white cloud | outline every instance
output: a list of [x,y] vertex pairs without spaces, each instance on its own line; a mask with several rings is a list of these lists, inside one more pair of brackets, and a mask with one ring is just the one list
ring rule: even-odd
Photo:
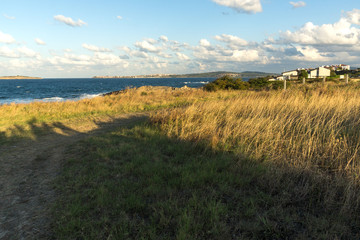
[[299,2],[290,2],[290,3],[293,7],[294,8],[298,8],[307,6],[306,5],[306,3],[302,1],[297,1]]
[[215,36],[215,39],[221,42],[226,42],[231,49],[236,49],[240,47],[248,45],[248,43],[247,41],[240,38],[239,37],[225,34],[221,34],[223,35],[219,35]]
[[15,39],[9,34],[4,33],[0,31],[0,42],[5,43],[14,43],[15,41]]
[[98,52],[94,54],[93,60],[94,60],[96,64],[107,65],[116,65],[122,63],[123,60],[120,57],[113,54],[106,53],[100,52]]
[[37,54],[35,51],[24,46],[17,48],[18,52],[23,56],[26,57],[30,57],[30,58],[38,56],[38,52]]
[[331,57],[327,56],[329,54],[319,52],[319,50],[313,47],[309,46],[301,47],[302,46],[297,46],[296,49],[300,54],[295,56],[290,57],[290,59],[301,61],[316,62],[324,62],[331,61]]
[[3,15],[3,16],[8,19],[11,20],[17,19],[13,16],[10,16],[6,14]]
[[321,44],[332,45],[352,45],[360,43],[360,29],[358,28],[352,27],[352,23],[346,18],[341,18],[337,23],[331,24],[315,25],[311,22],[306,23],[303,27],[298,30],[294,32],[288,31],[281,33],[280,38],[280,42],[285,43],[294,43],[306,45],[317,45]]
[[353,24],[360,25],[360,10],[358,9],[353,9],[353,10],[349,12],[348,11],[346,15],[349,21]]
[[117,16],[117,19],[122,20],[123,20],[123,17],[121,16]]
[[42,40],[38,38],[35,38],[35,42],[39,45],[46,45],[46,43]]
[[126,54],[132,57],[145,58],[145,59],[149,57],[149,55],[145,52],[140,51],[136,50],[133,50],[126,46],[122,47],[121,46],[120,50],[124,51]]
[[169,40],[167,39],[169,38],[163,35],[162,36],[161,35],[159,39],[164,42],[168,42]]
[[210,47],[211,45],[211,43],[206,39],[201,39],[199,42],[200,46],[205,47]]
[[15,49],[12,49],[6,46],[1,46],[0,49],[0,56],[8,58],[19,58],[23,57],[30,58],[39,58],[40,56],[38,53],[33,50],[26,47],[27,46],[22,46]]
[[178,53],[177,51],[176,56],[177,56],[179,60],[189,60],[190,58],[186,55],[182,53]]
[[95,52],[111,52],[111,50],[107,48],[100,47],[94,46],[96,45],[92,45],[85,43],[81,45],[83,46],[82,47],[88,50]]
[[131,51],[131,56],[135,57],[142,58],[146,59],[150,57],[149,56],[146,52],[136,51]]
[[1,46],[0,49],[0,56],[10,58],[17,58],[19,55],[14,50],[9,48],[10,47],[5,46]]
[[156,42],[156,40],[150,39],[139,42],[136,42],[135,45],[137,47],[142,51],[146,52],[150,52],[154,53],[162,51],[161,50],[161,48],[154,45]]
[[262,8],[260,0],[212,0],[217,4],[232,8],[233,9],[239,12],[252,13],[262,12]]
[[79,26],[87,25],[87,23],[79,19],[76,21],[75,22],[72,18],[63,16],[64,15],[57,15],[53,17],[55,18],[54,19],[58,21],[66,24],[67,25],[74,27],[81,27]]
[[195,47],[193,51],[193,55],[199,60],[209,62],[252,62],[261,60],[260,53],[258,49],[250,48],[250,47],[242,49],[232,49],[228,47],[226,48],[218,45],[211,47],[210,43],[205,38],[199,41],[199,46]]
[[78,67],[85,66],[112,66],[123,63],[123,61],[120,57],[113,54],[99,52],[95,52],[93,55],[89,55],[81,54],[81,55],[66,53],[62,56],[56,55],[52,57],[47,59],[47,62],[55,66],[62,66],[67,65],[76,67],[77,65]]
[[277,39],[270,38],[259,46],[266,52],[268,56],[274,56],[280,64],[289,64],[288,61],[295,65],[299,65],[300,62],[315,62],[317,65],[322,64],[330,64],[335,62],[339,62],[353,65],[357,65],[360,60],[360,10],[356,9],[344,13],[342,17],[337,22],[328,24],[317,25],[311,22],[307,23],[297,30],[293,31],[288,30],[280,33]]

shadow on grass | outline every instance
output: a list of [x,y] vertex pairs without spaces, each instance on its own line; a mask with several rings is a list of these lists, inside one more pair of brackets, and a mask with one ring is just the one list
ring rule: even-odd
[[14,142],[23,139],[29,139],[35,141],[37,140],[37,138],[45,134],[49,134],[54,133],[59,134],[62,132],[63,134],[72,135],[78,133],[78,132],[66,126],[62,122],[48,123],[39,123],[36,118],[32,118],[23,125],[15,125],[5,131],[0,132],[0,144],[4,144]]
[[333,180],[325,176],[315,175],[309,172],[269,165],[230,153],[207,150],[203,147],[162,135],[156,127],[145,125],[137,125],[130,129],[119,129],[107,134],[90,138],[72,147],[70,151],[71,156],[66,162],[57,183],[60,198],[54,208],[54,220],[53,225],[57,238],[64,239],[357,239],[360,235],[359,222],[359,207],[349,203],[351,195],[358,195],[359,191],[355,189],[349,189],[346,181]]
[[[62,136],[72,136],[83,133],[65,125],[61,122],[44,123],[39,121],[35,118],[32,118],[23,125],[15,125],[5,131],[0,131],[0,145],[5,144],[16,142],[20,140],[28,140],[37,141],[39,137],[46,135],[52,134]],[[107,117],[110,118],[106,121],[102,121],[94,120],[91,122],[97,127],[93,127],[93,130],[89,130],[88,135],[90,135],[95,132],[101,132],[105,128],[111,126],[120,125],[129,125],[134,124],[145,119],[146,114],[124,114],[123,117],[117,118]]]
[[106,132],[114,127],[121,126],[132,126],[146,119],[145,115],[128,114],[116,119],[109,119],[105,122],[97,121],[93,122],[89,131],[85,132],[81,132],[66,126],[62,122],[48,123],[39,123],[35,118],[28,121],[25,126],[16,125],[5,133],[0,133],[0,239],[53,239],[49,228],[48,209],[54,198],[54,192],[53,181],[59,172],[64,157],[64,150],[68,146],[88,136]]

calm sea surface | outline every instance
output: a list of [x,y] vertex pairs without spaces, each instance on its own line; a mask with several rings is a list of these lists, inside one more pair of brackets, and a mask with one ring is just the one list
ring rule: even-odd
[[15,103],[27,103],[35,101],[48,101],[46,102],[56,101],[75,100],[94,97],[105,93],[124,89],[128,87],[153,86],[160,86],[181,87],[185,86],[192,87],[201,87],[206,83],[215,79],[213,78],[139,78],[133,79],[113,78],[107,79],[81,78],[76,78],[72,79],[69,78],[65,79],[39,79],[34,80],[30,79],[16,80],[0,80],[0,104]]

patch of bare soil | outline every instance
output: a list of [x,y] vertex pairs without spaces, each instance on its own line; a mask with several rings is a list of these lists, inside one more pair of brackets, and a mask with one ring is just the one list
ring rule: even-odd
[[49,134],[39,136],[34,140],[23,140],[11,145],[0,146],[0,239],[53,239],[52,232],[50,228],[51,219],[50,216],[50,207],[56,198],[53,182],[61,170],[61,163],[66,157],[66,151],[67,147],[87,137],[106,132],[116,127],[123,126],[130,126],[145,120],[148,114],[127,114],[115,119],[108,119],[72,129],[60,124],[56,124],[52,125],[53,129]]

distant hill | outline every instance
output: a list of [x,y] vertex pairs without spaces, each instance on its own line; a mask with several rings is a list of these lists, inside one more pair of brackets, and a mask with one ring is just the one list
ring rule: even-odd
[[217,78],[221,77],[225,75],[230,75],[234,77],[250,78],[261,77],[272,75],[278,75],[274,73],[259,72],[255,71],[247,71],[239,73],[237,72],[217,71],[216,72],[198,73],[188,74],[170,75],[170,77],[177,78]]
[[92,78],[217,78],[221,77],[225,75],[230,75],[233,77],[250,78],[263,77],[271,75],[279,75],[274,73],[269,73],[254,71],[247,71],[239,73],[237,72],[217,71],[215,72],[198,73],[184,74],[154,74],[148,75],[126,76],[95,76]]

